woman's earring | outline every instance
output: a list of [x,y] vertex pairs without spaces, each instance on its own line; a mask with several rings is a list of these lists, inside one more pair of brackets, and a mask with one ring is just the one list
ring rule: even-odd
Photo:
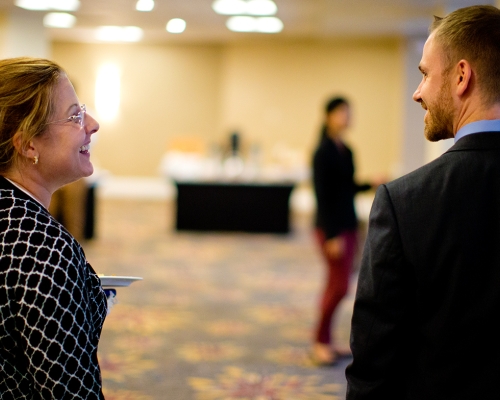
[[33,162],[34,165],[38,164],[38,157],[36,156],[34,156],[33,161]]

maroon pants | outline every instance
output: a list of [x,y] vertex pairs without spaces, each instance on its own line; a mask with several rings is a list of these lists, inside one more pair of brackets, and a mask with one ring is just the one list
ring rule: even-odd
[[332,317],[338,305],[347,292],[349,285],[349,281],[357,245],[357,235],[356,230],[346,231],[341,234],[344,240],[345,246],[345,250],[343,256],[337,259],[329,258],[324,251],[325,235],[321,229],[315,229],[316,237],[327,266],[326,282],[323,294],[320,303],[320,314],[315,333],[315,341],[324,344],[330,344],[332,339],[331,335]]

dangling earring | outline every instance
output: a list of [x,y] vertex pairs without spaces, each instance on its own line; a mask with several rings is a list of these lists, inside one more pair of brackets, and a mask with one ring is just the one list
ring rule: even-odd
[[34,156],[33,161],[33,162],[34,165],[38,164],[38,157],[36,156]]

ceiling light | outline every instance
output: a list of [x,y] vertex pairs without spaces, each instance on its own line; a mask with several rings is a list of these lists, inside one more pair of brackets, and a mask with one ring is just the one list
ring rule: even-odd
[[155,3],[154,5],[154,0],[138,0],[136,4],[136,9],[137,11],[141,11],[148,12],[153,10]]
[[43,21],[44,27],[61,28],[70,28],[74,25],[76,21],[76,17],[70,14],[66,13],[61,13],[53,12],[45,15]]
[[276,33],[280,32],[283,28],[283,23],[279,18],[273,17],[263,17],[241,16],[233,16],[227,19],[226,26],[231,30],[237,32],[249,32],[272,33]]
[[283,27],[283,23],[279,18],[273,17],[259,17],[261,18],[257,18],[257,27],[256,31],[258,32],[265,33],[277,33],[282,31]]
[[78,0],[50,0],[48,1],[50,9],[64,11],[74,11],[78,10],[80,5],[80,1]]
[[15,5],[21,8],[27,9],[30,10],[48,10],[50,9],[48,0],[15,0]]
[[270,0],[215,0],[212,4],[212,8],[217,14],[228,15],[274,15],[278,11],[278,7],[274,1]]
[[254,16],[275,15],[277,11],[277,7],[274,1],[270,0],[215,0],[212,4],[212,8],[216,13],[224,15],[256,15]]
[[255,18],[250,16],[234,16],[227,19],[226,25],[231,31],[240,32],[254,32],[257,26],[257,22]]
[[216,13],[224,15],[229,15],[246,14],[247,5],[244,0],[215,0],[212,4],[212,8]]
[[30,10],[48,10],[71,11],[77,11],[80,5],[80,0],[15,0],[14,4],[19,7]]
[[102,26],[97,29],[96,34],[96,38],[101,41],[118,42],[135,42],[140,41],[143,35],[143,32],[141,28],[133,26],[127,26],[123,27],[117,26]]
[[168,22],[166,26],[166,30],[171,33],[183,33],[186,27],[186,21],[182,19],[178,18],[174,18],[169,21]]
[[249,0],[246,5],[247,7],[247,14],[252,15],[260,15],[264,16],[277,14],[277,7],[274,1],[268,0]]

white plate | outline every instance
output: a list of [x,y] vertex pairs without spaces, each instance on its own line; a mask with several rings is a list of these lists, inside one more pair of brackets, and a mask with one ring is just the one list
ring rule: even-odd
[[100,278],[102,287],[124,287],[129,286],[132,282],[144,279],[142,277],[120,276],[106,276],[102,275],[98,277]]

